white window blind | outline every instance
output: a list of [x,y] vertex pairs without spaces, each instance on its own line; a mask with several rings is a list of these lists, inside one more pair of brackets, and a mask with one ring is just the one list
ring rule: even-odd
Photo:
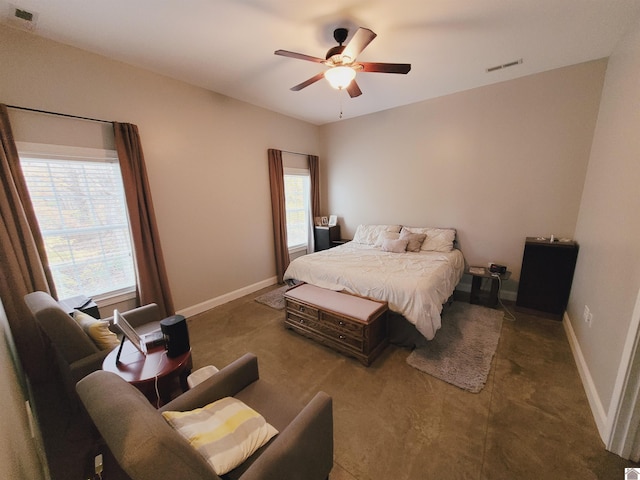
[[286,168],[284,173],[285,195],[287,230],[288,248],[306,247],[308,242],[309,227],[310,195],[310,178],[308,170]]
[[74,154],[32,154],[20,152],[21,164],[44,241],[48,259],[59,299],[82,294],[89,296],[106,296],[134,288],[135,281],[131,243],[124,193],[119,165],[114,152],[105,152],[97,158],[90,155],[78,155],[74,148]]

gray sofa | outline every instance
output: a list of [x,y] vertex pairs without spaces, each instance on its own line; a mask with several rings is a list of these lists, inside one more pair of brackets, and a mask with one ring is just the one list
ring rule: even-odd
[[[37,291],[26,295],[24,300],[39,326],[52,345],[59,371],[71,400],[76,397],[75,388],[76,382],[91,372],[101,369],[103,361],[110,351],[106,350],[100,350],[78,324],[55,299],[45,292]],[[128,322],[140,333],[146,333],[160,328],[161,315],[156,304],[150,304],[123,313]]]
[[[246,354],[211,377],[162,407],[158,412],[139,391],[118,376],[104,371],[96,371],[77,383],[77,391],[82,402],[115,460],[132,480],[167,480],[232,479],[313,480],[327,479],[333,465],[333,433],[332,400],[325,392],[319,392],[304,408],[289,399],[284,389],[268,384],[259,378],[257,356]],[[189,411],[228,396],[233,396],[257,411],[280,432],[241,465],[222,477],[217,476],[206,460],[177,432],[165,421],[160,411]],[[106,470],[104,478],[112,478]]]

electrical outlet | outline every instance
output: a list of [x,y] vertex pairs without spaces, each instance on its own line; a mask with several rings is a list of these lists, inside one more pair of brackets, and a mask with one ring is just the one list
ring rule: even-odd
[[102,454],[99,454],[95,456],[94,461],[95,472],[97,476],[97,478],[102,478],[103,468],[103,458]]
[[583,314],[583,321],[588,324],[589,327],[591,327],[593,316],[588,306],[585,305],[584,311]]

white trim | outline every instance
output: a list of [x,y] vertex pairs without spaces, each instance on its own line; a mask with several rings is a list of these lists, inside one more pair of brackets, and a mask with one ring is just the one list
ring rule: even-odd
[[583,385],[597,427],[602,440],[606,444],[610,429],[608,418],[592,378],[587,364],[581,350],[578,340],[572,327],[571,321],[566,311],[563,316],[563,326],[569,342]]
[[31,158],[45,158],[50,159],[81,160],[100,161],[109,162],[118,161],[117,151],[113,150],[50,144],[46,144],[27,142],[15,142],[19,155]]
[[305,252],[306,254],[307,249],[307,245],[305,244],[302,244],[294,246],[288,248],[288,252],[291,254],[297,254],[295,253]]
[[136,289],[135,285],[130,287],[124,288],[116,291],[108,292],[103,294],[97,295],[92,296],[92,300],[95,301],[99,308],[110,306],[130,300],[136,298]]
[[608,450],[624,458],[638,462],[640,454],[640,446],[637,438],[640,432],[640,403],[640,344],[639,332],[640,326],[640,291],[639,291],[627,333],[610,405],[608,414],[611,420],[609,434],[606,444]]
[[182,315],[187,318],[204,312],[218,306],[229,302],[249,294],[277,283],[277,278],[275,276],[242,288],[205,301],[195,305],[181,309],[175,313]]
[[306,169],[302,168],[288,167],[283,167],[283,171],[284,175],[291,175],[306,176],[310,176],[310,171],[307,167]]

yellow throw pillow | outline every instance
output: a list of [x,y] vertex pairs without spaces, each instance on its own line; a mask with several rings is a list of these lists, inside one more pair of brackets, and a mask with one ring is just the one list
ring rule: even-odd
[[241,464],[279,432],[272,426],[258,413],[239,400],[232,397],[226,397],[196,410],[183,412],[175,411],[166,411],[162,413],[163,417],[208,461],[217,475],[224,475]]
[[105,320],[98,320],[87,314],[78,310],[74,310],[73,317],[82,328],[87,335],[88,335],[100,350],[111,350],[120,345],[120,342],[116,334],[109,330],[109,322]]

